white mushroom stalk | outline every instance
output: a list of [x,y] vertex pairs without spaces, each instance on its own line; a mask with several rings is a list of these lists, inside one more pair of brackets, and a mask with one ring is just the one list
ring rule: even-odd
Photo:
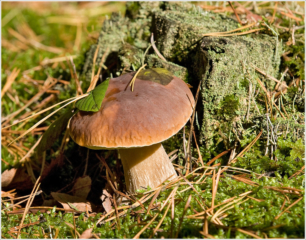
[[128,192],[132,193],[136,193],[138,189],[143,189],[149,187],[153,189],[168,179],[170,180],[176,177],[177,175],[173,166],[161,143],[139,148],[135,148],[119,149],[119,152],[124,170],[125,176],[126,187]]

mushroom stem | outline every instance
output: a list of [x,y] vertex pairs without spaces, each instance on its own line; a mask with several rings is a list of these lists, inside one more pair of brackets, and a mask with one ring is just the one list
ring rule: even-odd
[[163,147],[161,143],[160,143],[149,146],[137,148],[133,148],[119,149],[119,154],[120,154],[124,170],[125,178],[127,189],[130,193],[136,193],[136,190],[145,188],[149,187],[154,188],[158,186],[168,178],[171,179],[177,176],[173,166],[170,161],[168,156]]

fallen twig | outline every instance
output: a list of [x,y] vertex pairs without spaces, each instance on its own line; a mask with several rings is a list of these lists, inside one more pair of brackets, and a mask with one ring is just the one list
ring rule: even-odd
[[34,199],[34,197],[35,197],[40,185],[39,181],[40,179],[40,178],[39,176],[32,190],[30,197],[29,196],[28,201],[25,208],[22,219],[20,223],[17,235],[16,239],[17,238],[18,240],[20,233],[21,229],[27,213]]

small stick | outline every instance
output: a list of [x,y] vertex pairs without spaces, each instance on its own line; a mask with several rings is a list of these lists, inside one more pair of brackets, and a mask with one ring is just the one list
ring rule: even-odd
[[204,219],[203,232],[206,234],[208,234],[208,223],[207,214],[205,214]]
[[269,107],[267,102],[267,98],[265,94],[264,96],[265,104],[266,110],[266,114],[270,113],[269,112]]
[[11,86],[14,81],[17,77],[20,71],[20,69],[14,68],[10,75],[7,78],[7,80],[1,91],[1,98],[2,98],[7,90],[10,89]]
[[33,110],[39,110],[41,109],[46,105],[54,100],[56,96],[55,94],[52,94],[50,95],[39,103],[39,104],[34,107]]
[[116,201],[116,197],[114,193],[113,195],[113,199],[115,210],[117,220],[118,230],[120,230],[121,229],[120,224],[119,218],[117,205]]
[[290,177],[288,178],[290,179],[296,176],[301,173],[302,173],[305,168],[305,164],[304,166]]
[[269,123],[267,118],[267,141],[265,153],[264,155],[266,156],[268,153],[268,149],[270,140],[269,135]]
[[265,29],[263,28],[258,28],[260,29],[255,29],[244,32],[229,34],[223,34],[217,35],[214,33],[203,34],[202,36],[218,37],[222,37],[237,36],[244,35],[255,32],[260,31]]
[[[211,212],[213,215],[214,204],[215,198],[217,191],[219,181],[221,172],[221,168],[219,168],[216,178],[215,177],[215,170],[214,172],[213,179],[214,177],[213,181],[214,185],[212,191],[213,191],[212,196],[212,202],[211,206],[212,204],[211,208],[212,208]],[[215,182],[214,180],[215,178]]]
[[185,181],[197,194],[200,198],[204,201],[204,200],[200,194],[198,192],[193,186],[187,179],[183,174],[182,176],[182,174],[179,170],[179,173]]
[[243,25],[239,17],[239,16],[236,11],[231,2],[232,1],[228,1],[228,2],[233,10],[236,17],[240,25]]
[[272,80],[278,83],[280,83],[282,82],[272,76],[264,72],[264,71],[253,65],[252,67],[258,72],[260,73],[271,80]]
[[283,96],[282,96],[278,99],[280,100],[280,104],[281,108],[284,112],[286,115],[288,119],[289,117],[287,113],[283,104],[283,98],[282,100]]
[[277,83],[274,89],[276,92],[278,88],[280,88],[280,92],[283,92],[283,89],[281,89],[282,85],[286,88],[288,88],[288,87],[284,81],[283,83],[283,79],[286,74],[289,70],[289,68],[287,67],[284,72],[283,72],[279,81],[281,81]]
[[275,16],[277,9],[278,2],[276,2],[274,7],[273,14],[272,18],[270,22],[272,24],[274,22]]
[[161,188],[158,190],[157,190],[148,207],[146,215],[147,214],[149,214],[150,209],[151,209],[153,204],[155,200],[158,196],[161,190]]
[[209,166],[210,165],[216,160],[220,158],[224,155],[228,153],[228,152],[232,150],[233,149],[229,149],[219,154],[208,162],[206,165]]
[[106,168],[108,171],[108,172],[110,175],[113,182],[115,181],[115,179],[113,175],[111,170],[110,169],[108,165],[103,157],[100,157],[96,152],[96,156],[102,163]]
[[32,165],[30,161],[26,161],[25,164],[25,166],[29,176],[30,176],[32,183],[33,181],[34,185],[37,180],[33,171]]
[[40,176],[39,176],[32,190],[31,195],[29,198],[25,208],[23,216],[21,222],[19,226],[19,230],[18,231],[16,239],[17,238],[18,240],[22,226],[25,219],[25,217],[34,199],[34,197],[35,197],[40,185],[39,180],[40,180]]
[[147,64],[144,65],[137,70],[139,71],[136,72],[129,85],[131,86],[131,90],[133,91],[134,90],[134,86],[136,79],[136,78],[139,73]]
[[246,234],[253,237],[257,239],[263,239],[257,235],[242,229],[238,228],[237,227],[237,231],[241,232],[242,233]]
[[286,199],[285,197],[284,200],[284,201],[282,205],[280,210],[282,211],[284,207],[287,200]]
[[[37,206],[35,207],[29,207],[29,209],[47,209],[51,210],[55,207],[53,207]],[[58,211],[76,212],[77,212],[76,210],[72,209],[56,208],[54,208]],[[8,212],[8,214],[20,214],[20,210],[21,211],[26,209],[24,208],[17,210],[17,213],[13,211],[12,212]],[[38,194],[37,192],[36,195]]]
[[266,94],[269,101],[269,104],[271,99],[271,98],[269,93],[262,82],[259,78],[256,78],[257,81],[262,89]]
[[[9,208],[13,208],[18,205],[19,205],[24,202],[28,200],[29,199],[26,199],[22,200],[14,204],[13,204],[6,208],[2,209],[4,212],[4,210],[8,210]],[[36,195],[37,196],[42,193],[42,190],[41,190],[37,192]],[[32,195],[28,195],[23,198],[30,196]],[[12,201],[17,199],[11,199]]]
[[15,198],[14,195],[15,197],[16,193],[11,193],[15,191],[15,189],[14,189],[12,190],[11,190],[7,192],[2,192],[1,198],[2,197],[8,197],[11,199],[2,199],[2,203],[3,202],[14,200],[17,200],[26,198],[30,196],[31,195],[27,195]]
[[253,26],[257,23],[251,23],[251,24],[235,29],[230,31],[224,32],[216,32],[205,34],[202,36],[207,36],[205,35],[209,36],[223,34],[227,34],[242,30]]
[[[108,175],[108,171],[106,168],[106,172],[107,180],[110,185],[112,189],[115,193],[124,197],[125,197],[131,201],[133,201],[133,199],[132,199],[128,196],[121,192],[116,189],[110,180]],[[134,204],[137,203],[144,209],[145,209],[144,205],[140,202],[142,201],[136,199]],[[154,195],[150,195],[150,197],[152,196]],[[146,200],[148,200],[147,198]]]
[[[40,62],[40,65],[46,65],[52,63],[56,63],[61,62],[66,60],[68,58],[65,56],[63,57],[58,57],[50,59],[46,58],[44,60]],[[73,59],[77,57],[77,55],[71,55],[73,56],[68,56]]]
[[167,214],[170,208],[171,204],[171,202],[169,202],[168,206],[163,216],[160,221],[156,227],[153,231],[153,233],[150,237],[150,238],[153,237],[159,228]]
[[161,54],[157,48],[154,41],[154,36],[152,32],[151,37],[151,44],[155,52],[158,56],[160,58],[164,61],[167,62],[167,61]]
[[[188,140],[187,155],[189,161],[188,162],[191,160],[190,157],[191,147],[192,135],[194,122],[195,116],[195,109],[196,109],[195,107],[197,104],[198,99],[200,90],[201,84],[203,80],[204,79],[201,79],[198,86],[195,99],[195,103],[193,107],[193,111],[192,116],[190,123],[190,131]],[[188,168],[186,173],[185,176],[188,175]]]
[[[75,239],[77,235],[77,232],[75,219],[74,215],[75,217],[75,212],[73,212],[73,223],[74,225],[73,226],[75,235]],[[50,232],[50,237],[51,235],[51,230]],[[52,237],[51,238],[52,240]]]
[[273,100],[272,102],[273,104],[280,114],[285,121],[287,119],[285,117],[277,106]]
[[266,114],[269,124],[270,122],[271,128],[271,135],[273,139],[273,141],[271,141],[275,146],[276,144],[276,139],[274,135],[274,127],[268,115],[269,114]]
[[[165,201],[162,207],[161,207],[160,211],[162,211],[162,210],[165,206],[169,200],[172,196],[173,195],[175,195],[178,188],[178,186],[176,186],[169,195]],[[171,202],[168,203],[171,204]]]
[[[240,201],[246,196],[242,196],[244,197],[241,197],[231,202],[230,202],[221,208],[212,216],[211,221],[215,220],[221,213],[225,212],[230,209],[231,209],[232,207],[233,209],[235,204],[239,204],[243,203],[243,202],[248,200],[250,199],[243,200],[245,201],[240,202],[238,201]],[[229,206],[232,205],[234,206]]]
[[[238,157],[242,157],[246,151],[247,151],[255,144],[262,134],[263,132],[263,130],[261,130],[261,131],[250,144],[235,157],[231,162],[231,163],[235,163],[237,161]],[[226,166],[221,172],[221,173],[225,171],[230,167],[228,166]]]
[[285,212],[300,201],[301,200],[304,198],[302,197],[298,199],[293,203],[289,206],[282,212],[277,216],[276,215],[275,220],[276,220]]
[[42,135],[39,139],[32,147],[26,154],[23,158],[22,156],[22,159],[19,160],[19,162],[23,162],[26,158],[28,158],[33,151],[39,143],[42,138]]
[[217,239],[215,237],[207,233],[200,231],[199,233],[206,237],[206,238],[215,239]]
[[296,25],[293,25],[292,30],[292,45],[295,45],[295,38],[294,34],[296,29],[295,26]]
[[91,81],[89,88],[87,89],[87,93],[88,92],[94,89],[96,85],[99,78],[102,67],[105,69],[106,69],[108,68],[104,65],[105,59],[106,57],[109,52],[109,48],[107,48],[101,59],[99,66],[98,72],[97,73],[93,78]]
[[[96,59],[99,51],[99,47],[100,47],[98,43],[96,50],[94,54],[93,63],[91,78],[91,82],[92,83],[94,78]],[[90,86],[87,91],[88,93],[91,89],[92,91],[91,86],[91,85],[90,83]]]
[[282,10],[281,13],[281,14],[286,16],[297,21],[298,22],[302,21],[302,19],[295,16],[291,14],[283,12]]
[[148,228],[159,214],[160,213],[157,213],[148,224],[135,235],[133,239],[138,239],[143,232]]
[[83,95],[83,93],[80,83],[79,79],[77,75],[75,64],[74,65],[73,59],[74,58],[70,57],[70,62],[72,66],[73,70],[74,77],[77,87],[77,96],[79,95]]
[[195,137],[195,133],[193,130],[193,135],[195,142],[199,157],[200,163],[201,161],[202,166],[204,166],[203,160],[201,154],[199,147],[197,143],[196,136]]
[[148,48],[146,50],[143,55],[142,64],[142,65],[146,64],[143,62],[145,61],[145,57],[147,53],[152,46],[152,44],[149,44]]
[[211,209],[212,209],[211,212],[213,215],[214,204],[214,200],[215,196],[214,192],[216,183],[215,170],[213,170],[212,183],[212,194]]

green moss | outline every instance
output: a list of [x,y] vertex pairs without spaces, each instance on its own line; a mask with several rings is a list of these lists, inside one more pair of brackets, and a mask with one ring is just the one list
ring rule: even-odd
[[234,116],[239,115],[239,111],[238,113],[239,107],[239,99],[234,95],[227,95],[224,99],[220,104],[221,105],[219,110],[219,114],[224,116],[226,118],[231,118],[226,120],[228,120],[232,119]]

